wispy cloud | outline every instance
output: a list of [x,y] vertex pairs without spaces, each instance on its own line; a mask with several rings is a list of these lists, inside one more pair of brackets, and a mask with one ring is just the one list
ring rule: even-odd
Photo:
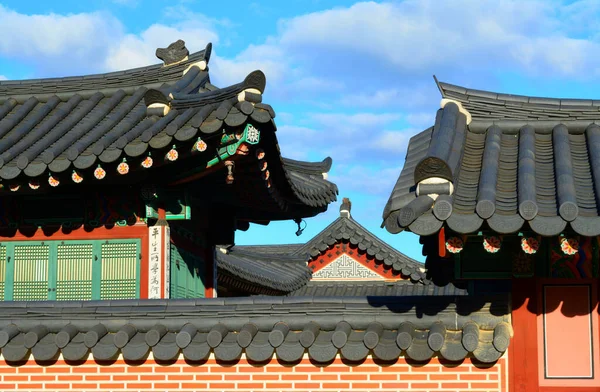
[[410,125],[417,126],[421,128],[428,127],[434,124],[435,118],[435,112],[430,110],[431,111],[417,112],[412,112],[407,114],[405,118]]
[[27,15],[11,10],[0,5],[0,24],[4,29],[5,38],[0,41],[0,56],[10,59],[24,62],[33,65],[40,74],[51,74],[58,75],[78,73],[86,70],[99,71],[98,64],[102,64],[113,42],[121,37],[123,33],[123,27],[121,22],[108,13],[97,12],[62,15],[52,13],[43,15]]
[[374,138],[370,143],[371,148],[376,151],[383,151],[394,154],[394,156],[404,156],[407,148],[410,137],[419,131],[419,130],[412,128],[401,130],[383,130],[378,134]]
[[[584,76],[579,72],[593,70],[597,75],[600,44],[585,37],[572,35],[571,21],[594,19],[586,16],[585,7],[556,1],[532,1],[528,2],[506,1],[501,2],[462,0],[450,2],[442,2],[431,0],[409,0],[398,3],[383,3],[367,2],[357,3],[347,8],[338,8],[291,18],[280,22],[281,33],[278,38],[281,46],[291,48],[311,47],[323,55],[327,56],[327,48],[333,56],[345,51],[360,64],[384,61],[400,71],[418,72],[443,67],[450,67],[456,69],[468,69],[493,66],[511,66],[537,73],[557,73],[574,77]],[[328,59],[320,57],[321,62]]]
[[218,35],[207,27],[198,24],[191,28],[180,26],[167,26],[160,24],[154,24],[145,30],[140,34],[127,34],[123,36],[115,43],[109,47],[108,54],[104,61],[104,68],[108,70],[119,70],[143,66],[160,62],[155,56],[155,51],[157,47],[165,47],[177,39],[183,39],[190,50],[198,50],[203,49],[208,42],[218,42]]
[[397,166],[384,167],[371,165],[362,165],[357,163],[350,165],[338,165],[330,177],[332,181],[344,184],[344,192],[357,192],[370,195],[389,195],[400,173],[401,167]]
[[360,113],[349,114],[339,113],[314,113],[310,115],[313,120],[327,128],[334,129],[338,129],[339,131],[351,133],[368,127],[368,128],[379,127],[401,118],[401,114],[397,113],[375,113],[364,112]]

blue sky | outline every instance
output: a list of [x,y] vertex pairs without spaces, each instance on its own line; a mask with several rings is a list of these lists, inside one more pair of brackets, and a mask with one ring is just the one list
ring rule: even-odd
[[[251,70],[262,69],[268,77],[264,100],[277,110],[278,137],[284,157],[316,161],[331,155],[335,164],[329,178],[339,185],[340,197],[351,197],[355,219],[393,246],[415,258],[422,259],[417,237],[408,233],[392,236],[380,228],[382,210],[400,171],[409,137],[431,125],[441,98],[432,78],[469,87],[518,94],[573,98],[600,98],[594,87],[600,82],[600,2],[596,0],[568,1],[534,1],[438,0],[367,2],[313,0],[229,1],[184,0],[167,2],[139,0],[63,1],[0,1],[0,23],[4,31],[0,44],[0,79],[20,79],[85,74],[111,71],[156,63],[154,51],[181,37],[192,51],[203,49],[207,42],[213,42],[214,54],[210,64],[212,83],[223,86],[241,81]],[[238,244],[305,242],[337,217],[339,202],[318,217],[307,219],[307,228],[301,237],[295,237],[296,225],[292,222],[271,223],[268,227],[256,226],[236,237]]]

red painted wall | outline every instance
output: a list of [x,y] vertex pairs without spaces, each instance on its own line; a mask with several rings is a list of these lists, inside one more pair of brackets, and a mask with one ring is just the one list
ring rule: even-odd
[[[598,292],[598,285],[596,280],[590,279],[573,280],[561,279],[533,279],[517,279],[513,280],[512,296],[513,302],[512,318],[514,334],[509,350],[510,364],[510,390],[514,392],[539,391],[553,392],[564,391],[600,391],[600,374],[596,373],[594,380],[574,381],[562,380],[557,382],[545,380],[540,381],[543,374],[543,347],[540,347],[543,331],[540,319],[543,310],[542,303],[542,289],[545,284],[560,285],[590,284],[593,292],[591,308],[594,320],[593,339],[598,339],[598,327],[599,317],[597,304]],[[572,346],[563,354],[567,357],[581,354],[577,347]],[[595,351],[597,356],[598,342],[594,342]],[[567,339],[569,334],[563,334],[560,338]],[[569,317],[567,310],[565,317]],[[567,303],[572,301],[561,301]]]

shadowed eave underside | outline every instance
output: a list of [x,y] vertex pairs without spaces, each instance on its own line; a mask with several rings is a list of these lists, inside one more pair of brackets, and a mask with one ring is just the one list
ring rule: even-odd
[[235,282],[227,280],[221,283],[229,286],[234,285],[248,287],[253,294],[284,294],[303,287],[311,279],[311,273],[306,264],[306,258],[288,253],[277,253],[265,251],[261,248],[252,247],[236,246],[230,248],[223,246],[217,248],[215,257],[219,271],[218,278],[222,279],[223,274],[230,275],[234,278]]

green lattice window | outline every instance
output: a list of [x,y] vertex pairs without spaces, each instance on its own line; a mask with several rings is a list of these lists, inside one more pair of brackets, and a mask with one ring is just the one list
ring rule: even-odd
[[202,279],[204,268],[204,263],[201,258],[193,254],[171,244],[170,258],[170,298],[197,298],[205,296],[205,288]]
[[125,242],[121,243],[103,243],[101,248],[102,262],[101,299],[121,299],[136,298],[138,290],[138,258],[139,252],[137,243],[131,242]]
[[92,280],[93,258],[93,244],[59,244],[57,247],[57,273],[56,300],[88,300],[92,299]]
[[9,300],[78,300],[139,298],[140,240],[117,240],[99,241],[51,241],[37,242],[33,241],[11,242],[0,243],[0,299]]
[[50,247],[47,245],[28,244],[26,245],[14,245],[14,269],[13,300],[43,300],[48,299],[49,288],[48,285],[48,267],[50,255],[49,254]]

